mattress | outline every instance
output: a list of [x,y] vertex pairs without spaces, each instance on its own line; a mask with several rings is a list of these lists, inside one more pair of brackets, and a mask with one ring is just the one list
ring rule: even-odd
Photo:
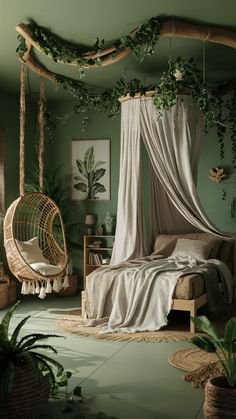
[[203,294],[205,289],[204,286],[204,280],[202,276],[198,274],[188,274],[178,278],[177,283],[173,296],[173,298],[178,299],[188,300],[196,298]]

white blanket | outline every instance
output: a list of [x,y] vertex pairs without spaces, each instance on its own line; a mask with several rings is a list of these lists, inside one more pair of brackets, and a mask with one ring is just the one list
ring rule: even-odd
[[[87,304],[87,316],[91,319],[103,319],[109,294],[113,294],[113,304],[109,314],[107,326],[103,328],[102,333],[117,332],[125,332],[129,333],[141,331],[151,331],[158,330],[167,324],[167,317],[171,309],[173,293],[178,279],[181,275],[189,273],[201,273],[205,274],[207,261],[200,261],[190,258],[173,258],[145,257],[111,267],[101,267],[88,276],[86,282]],[[214,266],[227,283],[227,289],[231,288],[231,275],[229,269],[223,264],[216,260],[210,260],[211,266]]]

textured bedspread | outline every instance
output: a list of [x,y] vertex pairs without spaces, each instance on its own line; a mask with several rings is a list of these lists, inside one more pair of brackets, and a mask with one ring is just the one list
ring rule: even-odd
[[[112,304],[108,319],[108,325],[103,329],[103,333],[116,332],[122,331],[128,333],[147,330],[151,331],[159,329],[167,324],[167,317],[171,309],[173,294],[178,278],[184,274],[191,273],[199,273],[204,276],[212,311],[217,307],[224,302],[230,303],[232,296],[232,287],[231,274],[226,265],[219,261],[214,259],[206,261],[200,261],[190,258],[160,258],[160,256],[152,256],[138,259],[124,263],[111,267],[101,267],[88,276],[86,281],[87,305],[87,314],[90,319],[103,319],[107,302],[112,294]],[[223,297],[218,286],[220,276],[223,286]]]

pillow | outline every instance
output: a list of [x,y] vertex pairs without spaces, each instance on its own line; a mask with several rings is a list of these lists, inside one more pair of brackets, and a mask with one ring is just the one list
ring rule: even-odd
[[211,244],[208,242],[199,240],[185,239],[178,239],[177,242],[176,246],[172,254],[171,253],[171,257],[180,256],[189,256],[195,258],[195,259],[204,260],[208,259],[211,249]]
[[197,240],[205,241],[211,244],[211,249],[209,257],[214,259],[218,258],[219,249],[223,241],[220,237],[214,236],[213,234],[202,232],[196,233],[174,234],[161,234],[157,236],[154,247],[154,254],[158,254],[157,255],[161,254],[165,256],[165,257],[169,257],[174,250],[177,242],[177,239],[182,238]]
[[38,237],[34,237],[34,238],[24,242],[16,240],[16,243],[19,250],[21,254],[24,259],[29,265],[33,263],[40,262],[49,263],[47,259],[44,256],[39,246],[38,241]]
[[48,276],[52,275],[56,275],[60,273],[61,271],[61,270],[58,266],[52,265],[48,263],[40,262],[36,262],[38,263],[31,263],[30,266],[36,271],[37,271],[43,275]]

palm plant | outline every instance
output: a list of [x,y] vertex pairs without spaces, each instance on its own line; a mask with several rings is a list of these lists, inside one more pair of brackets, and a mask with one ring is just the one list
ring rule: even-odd
[[191,317],[191,319],[198,329],[206,333],[209,336],[194,336],[191,340],[192,343],[202,350],[208,352],[215,353],[219,360],[224,370],[227,380],[229,387],[234,387],[236,383],[236,317],[232,317],[227,323],[225,327],[225,332],[223,337],[220,337],[215,327],[206,316],[199,316],[197,317]]
[[19,333],[24,325],[31,316],[27,316],[21,320],[12,333],[11,338],[9,335],[9,326],[11,318],[19,303],[19,300],[14,306],[7,311],[0,324],[0,399],[4,401],[8,399],[13,388],[14,382],[15,368],[27,365],[34,373],[34,374],[39,381],[45,376],[50,386],[50,393],[53,395],[59,386],[66,386],[71,373],[69,372],[65,372],[64,367],[57,361],[41,352],[41,350],[49,350],[55,354],[58,352],[50,345],[41,344],[41,342],[51,337],[61,337],[57,335],[34,333],[28,334],[20,338],[19,337]]

